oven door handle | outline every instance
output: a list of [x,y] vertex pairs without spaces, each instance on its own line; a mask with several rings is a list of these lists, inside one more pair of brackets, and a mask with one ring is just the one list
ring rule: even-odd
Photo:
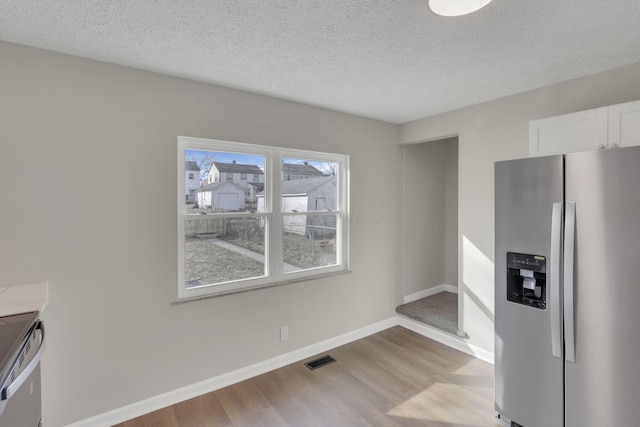
[[45,330],[42,322],[39,320],[32,333],[35,333],[36,330],[40,330],[41,334],[41,340],[37,351],[26,367],[12,382],[0,391],[0,401],[5,401],[11,398],[12,395],[19,389],[29,376],[36,368],[40,362],[44,350],[45,338]]

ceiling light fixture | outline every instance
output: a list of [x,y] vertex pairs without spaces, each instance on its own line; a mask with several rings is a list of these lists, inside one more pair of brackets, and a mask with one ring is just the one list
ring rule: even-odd
[[468,14],[478,10],[487,5],[492,0],[429,0],[429,6],[434,13],[444,16],[458,16]]

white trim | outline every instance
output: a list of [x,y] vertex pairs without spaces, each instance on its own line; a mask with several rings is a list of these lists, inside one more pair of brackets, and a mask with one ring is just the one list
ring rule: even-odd
[[450,347],[468,354],[491,364],[494,364],[494,354],[488,351],[468,343],[467,343],[465,339],[446,333],[438,329],[413,320],[401,315],[398,315],[398,324],[403,327],[421,335],[439,342]]
[[398,325],[398,317],[393,317],[358,329],[282,355],[227,373],[156,396],[86,419],[68,425],[67,427],[108,427],[154,411],[219,389],[305,359],[379,332],[394,326]]
[[459,289],[455,286],[446,284],[443,284],[408,295],[404,296],[404,303],[408,303],[430,296],[434,295],[441,292],[449,292],[457,294]]
[[414,332],[489,363],[494,364],[494,354],[485,350],[467,343],[464,339],[454,336],[403,316],[399,315],[358,329],[261,362],[156,396],[89,418],[67,425],[67,427],[107,427],[118,424],[163,408],[231,385],[290,364],[295,363],[319,354],[398,325]]
[[[406,227],[407,220],[406,197],[406,189],[407,185],[406,180],[407,169],[406,164],[406,158],[407,146],[402,146],[402,168],[403,172],[402,187],[402,199],[403,203],[402,208],[402,259],[401,279],[402,289],[402,294],[405,295],[407,286],[406,282],[407,270],[407,255],[406,257],[407,233]],[[404,303],[407,302],[405,296]]]
[[336,276],[339,275],[352,273],[352,270],[343,270],[335,272],[312,276],[314,277],[309,277],[294,279],[286,281],[275,282],[270,284],[253,288],[248,288],[230,291],[226,293],[222,293],[210,294],[191,298],[179,299],[172,302],[171,305],[177,305],[207,299],[216,298],[232,294],[252,291],[258,289],[262,289],[296,283],[303,281],[307,281]]
[[[187,300],[212,295],[221,295],[241,291],[266,287],[284,281],[300,280],[349,270],[349,155],[302,150],[181,136],[178,136],[178,198],[178,277],[177,296],[178,300]],[[265,219],[264,231],[265,235],[264,275],[199,286],[187,287],[185,281],[185,220],[196,219],[196,215],[187,215],[184,208],[185,192],[185,150],[202,150],[202,151],[256,155],[264,157],[265,212],[260,212],[259,216]],[[337,183],[337,208],[330,213],[320,212],[319,215],[336,215],[336,264],[304,269],[289,272],[285,271],[283,256],[283,214],[281,207],[282,159],[293,158],[322,162],[327,161],[333,162],[338,166]],[[250,211],[231,215],[214,213],[208,216],[215,218],[248,217],[254,216]],[[297,213],[299,215],[316,215],[315,211]]]

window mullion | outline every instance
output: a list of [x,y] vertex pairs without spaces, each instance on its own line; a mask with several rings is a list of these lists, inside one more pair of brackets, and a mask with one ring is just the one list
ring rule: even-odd
[[271,157],[271,172],[269,176],[271,180],[271,193],[270,198],[272,205],[273,219],[271,228],[272,232],[270,248],[271,247],[270,266],[273,277],[282,277],[284,273],[283,264],[283,232],[281,184],[282,182],[282,162],[279,150],[273,149]]
[[[349,157],[333,154],[186,137],[178,137],[178,216],[179,300],[197,298],[207,295],[222,295],[245,289],[255,289],[279,283],[286,283],[347,270],[349,259]],[[185,175],[191,171],[192,163],[201,159],[209,166],[217,159],[216,168],[206,171],[216,179],[208,180],[199,186],[197,202],[205,208],[223,209],[216,212],[186,209],[191,201],[186,198],[192,187]],[[334,175],[333,188],[314,186],[313,178],[322,186],[330,182],[314,176],[314,165],[324,172],[324,176]],[[241,193],[231,185],[241,189],[250,181],[260,184]],[[217,165],[223,165],[225,174],[233,172],[230,185],[221,168],[219,181]],[[264,259],[242,250],[236,250],[232,246],[255,252],[264,252]],[[213,221],[223,221],[224,228],[218,231]],[[263,275],[258,271],[255,261],[264,264]],[[291,171],[292,182],[287,182],[282,178]],[[244,199],[234,201],[232,194],[241,194]],[[293,180],[309,179],[306,186]],[[193,231],[193,224],[205,227]],[[252,175],[242,173],[253,167]],[[327,234],[315,234],[319,230],[327,230]],[[225,244],[218,236],[228,236]],[[287,250],[287,268],[285,268],[285,246]],[[219,273],[224,270],[229,272],[228,277]],[[235,239],[241,232],[244,240]],[[225,267],[230,261],[235,267]],[[205,258],[191,255],[205,254]],[[236,252],[229,255],[223,251]]]
[[348,267],[350,261],[349,258],[349,227],[350,205],[349,190],[350,182],[349,180],[350,166],[348,157],[343,157],[339,162],[339,172],[341,175],[338,180],[339,184],[338,210],[340,214],[336,225],[339,230],[336,230],[337,252],[338,259],[343,266]]

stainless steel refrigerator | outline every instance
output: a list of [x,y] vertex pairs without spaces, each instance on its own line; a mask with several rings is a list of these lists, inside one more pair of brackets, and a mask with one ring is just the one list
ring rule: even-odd
[[640,426],[640,146],[617,149],[497,162],[495,166],[496,229],[495,260],[495,416],[506,425],[529,427],[577,427]]

